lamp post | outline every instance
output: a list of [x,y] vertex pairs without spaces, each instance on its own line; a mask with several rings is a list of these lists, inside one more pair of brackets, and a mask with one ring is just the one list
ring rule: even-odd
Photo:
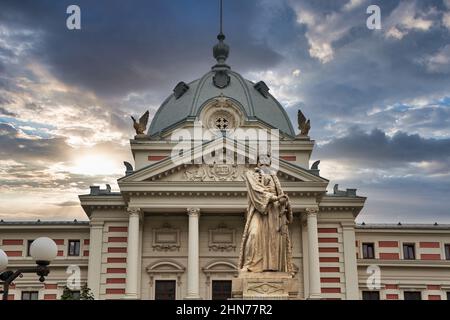
[[53,240],[47,237],[41,237],[32,242],[30,249],[30,253],[36,262],[36,266],[32,267],[27,267],[21,268],[15,271],[3,271],[7,268],[8,262],[8,258],[5,252],[0,249],[0,273],[0,278],[3,282],[3,301],[8,299],[9,286],[15,279],[25,273],[36,273],[39,277],[39,282],[44,282],[46,277],[50,271],[48,266],[53,259],[57,256],[57,245]]

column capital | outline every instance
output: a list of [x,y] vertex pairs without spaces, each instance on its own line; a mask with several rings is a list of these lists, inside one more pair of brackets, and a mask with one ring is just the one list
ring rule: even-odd
[[187,208],[187,213],[190,217],[193,216],[191,217],[196,217],[200,216],[200,208]]
[[104,221],[92,221],[91,219],[90,223],[90,227],[92,228],[96,228],[101,229],[104,227]]
[[354,229],[355,227],[355,221],[341,221],[340,223],[343,229]]
[[140,216],[141,212],[141,210],[142,209],[133,207],[129,207],[128,206],[127,211],[130,216]]
[[308,207],[305,209],[307,217],[313,216],[317,216],[318,212],[319,212],[319,208],[317,207]]

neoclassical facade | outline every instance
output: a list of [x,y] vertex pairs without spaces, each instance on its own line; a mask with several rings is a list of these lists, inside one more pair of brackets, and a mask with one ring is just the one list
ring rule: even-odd
[[[310,159],[315,144],[308,134],[310,124],[299,119],[301,133],[297,134],[283,107],[270,93],[265,82],[252,83],[226,65],[229,49],[222,34],[213,50],[217,63],[201,78],[188,83],[180,82],[153,117],[147,133],[139,133],[129,141],[135,164],[127,164],[124,176],[118,179],[119,193],[93,185],[88,194],[80,195],[79,200],[90,221],[56,222],[26,222],[0,221],[0,247],[9,255],[11,268],[33,264],[27,252],[28,243],[39,236],[49,236],[55,240],[59,249],[57,258],[51,265],[51,273],[44,284],[31,275],[18,279],[10,291],[10,299],[30,298],[59,299],[67,280],[67,269],[78,267],[82,282],[86,282],[97,299],[225,299],[231,296],[231,280],[238,274],[238,261],[247,204],[247,193],[243,177],[245,171],[254,169],[259,152],[270,153],[283,189],[289,196],[294,218],[288,229],[291,235],[294,276],[298,289],[292,299],[447,299],[450,286],[450,225],[356,225],[355,220],[363,208],[366,198],[358,195],[355,189],[339,190],[337,186],[328,194],[329,181],[320,175],[317,159]],[[146,126],[145,118],[139,124]]]

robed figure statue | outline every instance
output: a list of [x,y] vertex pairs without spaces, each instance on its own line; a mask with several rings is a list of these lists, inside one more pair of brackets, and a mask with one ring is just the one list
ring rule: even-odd
[[248,204],[246,220],[241,246],[239,262],[239,267],[242,272],[285,272],[293,275],[292,258],[292,251],[288,225],[292,222],[293,216],[288,196],[283,191],[276,173],[270,168],[271,164],[270,156],[263,155],[258,158],[258,166],[253,170],[249,170],[245,175],[248,197]]

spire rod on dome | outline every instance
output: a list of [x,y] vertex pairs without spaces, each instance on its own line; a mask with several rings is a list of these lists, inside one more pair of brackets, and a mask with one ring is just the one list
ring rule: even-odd
[[220,0],[220,34],[223,34],[223,0]]
[[224,42],[225,36],[223,33],[223,0],[219,0],[220,8],[220,24],[219,33],[217,37],[219,41],[213,48],[213,55],[217,62],[212,68],[215,71],[213,79],[213,82],[215,86],[222,89],[229,85],[230,81],[230,77],[227,72],[230,68],[226,63],[229,53],[229,46]]
[[226,67],[228,66],[224,63],[228,57],[229,51],[229,47],[228,45],[224,43],[225,36],[223,33],[223,0],[219,0],[219,5],[220,3],[219,10],[220,14],[219,21],[219,33],[217,37],[217,39],[220,41],[214,46],[213,51],[213,55],[214,57],[217,61],[218,62],[216,66],[221,66]]

